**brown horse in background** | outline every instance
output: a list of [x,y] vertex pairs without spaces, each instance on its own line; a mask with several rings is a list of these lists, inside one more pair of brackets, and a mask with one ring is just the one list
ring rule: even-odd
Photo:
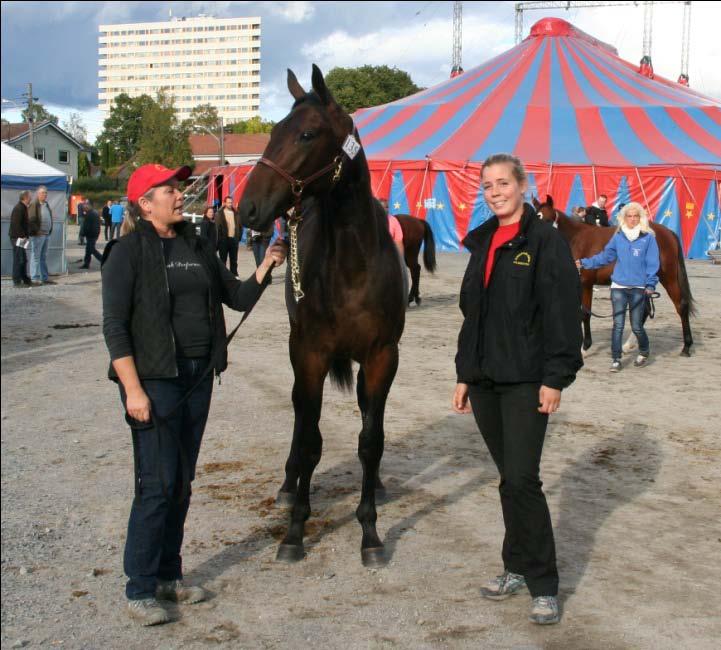
[[434,236],[430,225],[424,220],[405,214],[396,214],[395,216],[400,224],[403,234],[404,260],[411,273],[411,286],[408,298],[408,305],[414,301],[419,306],[421,302],[419,290],[420,266],[418,259],[421,245],[424,244],[423,263],[426,270],[432,273],[437,269],[436,261]]
[[[681,319],[684,344],[681,355],[690,357],[690,349],[693,344],[689,318],[695,311],[681,244],[675,233],[663,225],[650,223],[655,233],[660,255],[659,281],[663,285],[672,301]],[[541,218],[554,224],[569,243],[574,259],[586,258],[601,252],[616,232],[615,228],[594,226],[574,221],[563,212],[554,208],[552,197],[547,195],[546,202],[542,205],[534,196],[533,204]],[[588,350],[592,344],[590,325],[591,311],[594,285],[610,285],[614,265],[610,264],[595,270],[581,269],[581,275],[584,335],[583,350]]]

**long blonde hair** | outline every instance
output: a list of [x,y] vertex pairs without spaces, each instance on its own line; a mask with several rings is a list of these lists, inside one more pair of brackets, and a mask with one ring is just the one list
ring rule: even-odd
[[617,232],[621,230],[622,226],[626,225],[626,215],[631,210],[636,210],[640,217],[639,222],[640,230],[645,233],[655,236],[655,233],[651,227],[646,210],[637,202],[629,202],[619,212],[617,216],[618,225]]
[[[141,209],[138,202],[128,201],[127,208],[121,226],[120,232],[121,236],[131,233],[135,231],[137,222],[143,217]],[[156,188],[152,188],[142,196],[146,198],[151,199]]]

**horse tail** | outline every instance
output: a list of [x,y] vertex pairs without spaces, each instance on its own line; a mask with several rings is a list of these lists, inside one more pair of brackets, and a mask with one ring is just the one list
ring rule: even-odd
[[432,273],[437,269],[435,250],[435,245],[433,231],[427,221],[423,221],[424,231],[423,239],[424,243],[423,261],[425,269]]
[[679,274],[678,280],[681,292],[681,313],[688,315],[696,315],[695,302],[692,295],[684,258],[682,245],[678,237],[675,232],[671,231],[676,241],[677,247],[678,266]]
[[351,360],[348,358],[335,357],[331,363],[330,374],[331,382],[334,386],[343,391],[347,392],[351,390],[354,382],[351,364]]

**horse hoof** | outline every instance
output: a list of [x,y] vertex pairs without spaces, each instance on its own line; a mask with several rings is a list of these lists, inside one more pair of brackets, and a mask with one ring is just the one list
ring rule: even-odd
[[684,348],[680,354],[680,356],[685,357],[689,357],[691,356],[690,351],[689,349]]
[[384,547],[375,547],[365,548],[361,550],[361,554],[363,566],[370,568],[377,568],[385,566],[387,562],[385,555]]
[[417,297],[415,301],[417,306],[420,306],[422,301],[423,300],[419,297]]
[[276,498],[275,503],[276,507],[282,507],[287,508],[293,506],[295,502],[295,493],[289,492],[279,491]]
[[288,563],[295,563],[301,560],[305,557],[304,547],[301,545],[281,544],[278,548],[276,559],[278,561]]

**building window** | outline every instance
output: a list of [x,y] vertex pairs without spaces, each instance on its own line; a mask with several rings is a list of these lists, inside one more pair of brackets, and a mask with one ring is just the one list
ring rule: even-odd
[[35,157],[36,159],[44,162],[45,160],[45,149],[43,148],[36,148],[35,151]]
[[69,163],[69,152],[64,150],[59,150],[58,154],[59,158],[59,163],[65,163],[65,164]]

